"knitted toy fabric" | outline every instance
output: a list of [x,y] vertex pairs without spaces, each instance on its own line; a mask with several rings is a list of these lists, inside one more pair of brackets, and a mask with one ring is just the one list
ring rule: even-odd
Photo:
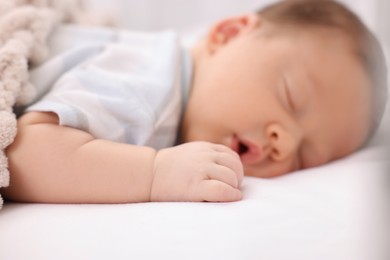
[[[13,141],[17,132],[16,116],[13,111],[14,106],[25,105],[31,102],[34,98],[36,94],[35,88],[29,81],[29,68],[40,63],[45,60],[49,53],[48,45],[47,41],[48,37],[55,27],[62,23],[69,22],[85,24],[107,24],[108,20],[100,20],[94,16],[83,11],[81,0],[1,0],[0,3],[0,188],[9,186],[10,178],[8,168],[8,161],[4,151]],[[0,194],[0,210],[4,202]]]

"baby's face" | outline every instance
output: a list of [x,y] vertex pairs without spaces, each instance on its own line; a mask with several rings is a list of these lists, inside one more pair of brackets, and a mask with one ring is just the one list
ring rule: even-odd
[[199,65],[195,64],[195,74],[192,89],[184,119],[182,131],[183,142],[201,140],[224,144],[239,154],[245,169],[245,175],[261,177],[273,177],[297,170],[321,165],[349,154],[356,150],[364,143],[369,131],[370,84],[362,66],[349,49],[351,48],[342,36],[329,34],[322,38],[317,35],[307,33],[290,37],[265,38],[248,33],[244,33],[228,43],[224,43],[203,55]]

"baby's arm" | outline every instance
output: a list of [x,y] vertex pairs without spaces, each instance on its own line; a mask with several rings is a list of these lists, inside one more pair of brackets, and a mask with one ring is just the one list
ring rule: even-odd
[[5,197],[12,200],[26,202],[71,203],[117,203],[153,201],[232,201],[241,199],[241,193],[238,188],[242,177],[242,166],[236,154],[226,147],[209,143],[191,143],[162,150],[158,152],[151,148],[118,143],[97,139],[88,133],[75,129],[58,125],[58,119],[55,114],[32,112],[21,117],[18,121],[18,134],[14,142],[7,150],[11,175],[11,186],[4,190]]

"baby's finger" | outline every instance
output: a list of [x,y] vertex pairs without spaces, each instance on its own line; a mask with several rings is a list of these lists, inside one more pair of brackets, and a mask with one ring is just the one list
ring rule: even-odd
[[222,152],[224,152],[230,154],[238,159],[240,159],[239,155],[237,153],[227,146],[220,144],[215,144],[214,147],[215,151]]
[[238,188],[240,183],[240,181],[236,174],[233,170],[226,166],[218,164],[213,164],[208,168],[207,173],[207,175],[208,179],[213,180],[217,180],[221,182],[223,182],[233,187],[234,188]]
[[232,170],[235,174],[238,181],[237,186],[235,184],[234,187],[239,187],[241,184],[244,175],[244,171],[243,166],[241,161],[235,157],[231,156],[231,154],[221,152],[216,155],[215,159],[215,163],[220,164],[218,165],[224,166]]
[[240,190],[233,187],[223,182],[222,182],[215,180],[207,180],[202,182],[199,188],[199,194],[201,198],[201,200],[205,201],[214,202],[230,202],[237,201],[242,199],[242,194]]

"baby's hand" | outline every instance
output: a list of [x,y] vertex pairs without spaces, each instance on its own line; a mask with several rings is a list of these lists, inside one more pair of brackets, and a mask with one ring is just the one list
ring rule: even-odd
[[151,191],[151,201],[200,201],[223,202],[236,201],[241,199],[242,195],[239,188],[243,178],[243,167],[239,157],[236,153],[226,146],[204,142],[192,142],[169,148],[160,150],[157,154],[154,163],[154,176]]

